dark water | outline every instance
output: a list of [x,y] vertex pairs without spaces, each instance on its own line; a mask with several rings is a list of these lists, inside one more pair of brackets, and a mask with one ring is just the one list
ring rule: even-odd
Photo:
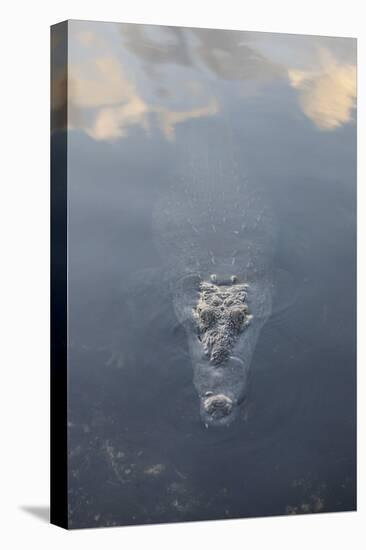
[[[355,41],[327,38],[71,22],[69,40],[70,83],[69,176],[69,510],[71,527],[85,527],[350,510],[355,509],[355,343],[356,211]],[[254,188],[258,185],[273,213],[276,240],[271,261],[275,280],[273,312],[262,330],[252,360],[247,398],[236,421],[228,427],[206,429],[201,419],[185,331],[176,319],[164,258],[158,255],[152,215],[167,192],[182,189],[181,166],[189,151],[219,157],[224,164],[231,153],[225,134],[235,135],[238,168]],[[194,177],[188,163],[184,178]]]

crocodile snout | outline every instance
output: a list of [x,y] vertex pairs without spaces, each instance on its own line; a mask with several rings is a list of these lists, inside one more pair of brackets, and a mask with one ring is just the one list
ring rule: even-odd
[[201,405],[204,419],[207,427],[210,425],[218,426],[223,425],[227,425],[230,421],[234,412],[235,404],[231,398],[221,392],[217,394],[213,394],[203,398]]

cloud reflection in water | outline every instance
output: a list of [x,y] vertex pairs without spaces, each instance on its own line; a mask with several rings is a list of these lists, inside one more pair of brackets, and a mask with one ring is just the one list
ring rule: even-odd
[[357,89],[356,82],[356,66],[349,64],[339,64],[333,61],[326,65],[320,72],[292,70],[288,72],[290,83],[295,89],[299,91],[299,99],[300,105],[305,115],[313,121],[319,129],[328,130],[332,130],[352,120],[353,110],[355,106]]
[[[262,104],[271,104],[273,85],[280,85],[296,91],[299,108],[320,130],[333,130],[352,121],[356,97],[356,67],[354,54],[349,55],[351,40],[316,37],[301,37],[251,32],[152,26],[151,25],[76,23],[70,22],[69,40],[73,41],[73,57],[69,60],[68,91],[68,125],[70,129],[81,130],[96,140],[113,141],[126,137],[133,127],[140,128],[148,135],[157,130],[168,140],[174,140],[177,126],[194,119],[217,116],[232,101],[249,101],[251,96],[260,94]],[[55,90],[53,112],[65,107],[65,71],[57,71],[57,78],[52,84]],[[301,49],[295,49],[298,37]]]

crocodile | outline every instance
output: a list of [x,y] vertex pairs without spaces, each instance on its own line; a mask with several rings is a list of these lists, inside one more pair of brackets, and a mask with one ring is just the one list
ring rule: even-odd
[[185,327],[194,374],[193,382],[199,397],[201,416],[205,426],[228,426],[234,419],[247,393],[249,368],[260,332],[271,312],[273,283],[271,274],[274,245],[273,217],[258,188],[243,172],[239,162],[241,154],[233,140],[222,138],[225,142],[225,154],[222,153],[223,140],[214,137],[205,142],[192,143],[190,154],[182,157],[180,171],[170,189],[158,203],[154,211],[153,224],[156,245],[163,261],[165,273],[170,286],[177,320]]

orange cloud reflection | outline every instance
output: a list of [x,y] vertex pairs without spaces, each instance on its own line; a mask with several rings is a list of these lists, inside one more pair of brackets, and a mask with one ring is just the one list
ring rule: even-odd
[[341,64],[330,61],[318,72],[290,70],[288,72],[290,83],[300,94],[299,99],[301,107],[305,115],[313,121],[317,127],[323,130],[333,130],[352,120],[354,107],[356,103],[357,85],[356,81],[357,77],[356,66],[349,64]]

